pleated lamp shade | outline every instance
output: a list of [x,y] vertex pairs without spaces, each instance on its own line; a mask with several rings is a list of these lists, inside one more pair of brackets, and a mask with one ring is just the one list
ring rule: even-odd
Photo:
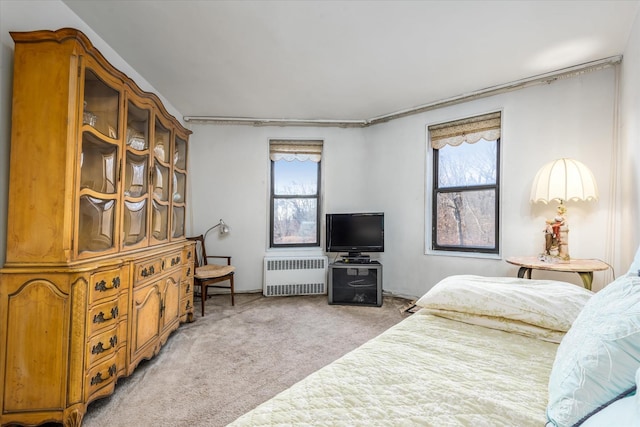
[[530,201],[534,203],[539,202],[548,203],[555,200],[561,202],[570,201],[587,201],[598,200],[598,191],[596,182],[593,173],[582,163],[576,160],[568,158],[562,158],[545,164],[537,173],[533,181],[531,193]]

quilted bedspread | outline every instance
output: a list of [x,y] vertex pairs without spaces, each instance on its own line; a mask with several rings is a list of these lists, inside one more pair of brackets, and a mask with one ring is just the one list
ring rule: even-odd
[[409,425],[432,426],[518,426],[545,426],[548,380],[558,345],[534,338],[435,316],[421,310],[343,357],[319,370],[233,422],[230,426],[405,426]]

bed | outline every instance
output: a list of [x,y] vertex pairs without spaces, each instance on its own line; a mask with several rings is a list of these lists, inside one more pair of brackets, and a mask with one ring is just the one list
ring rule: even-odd
[[640,382],[640,281],[636,270],[615,281],[596,294],[572,284],[555,281],[461,275],[444,279],[417,301],[420,310],[365,344],[316,372],[234,421],[230,426],[407,426],[578,426],[592,427],[613,425],[620,426],[640,426],[640,401],[636,394],[636,381]]

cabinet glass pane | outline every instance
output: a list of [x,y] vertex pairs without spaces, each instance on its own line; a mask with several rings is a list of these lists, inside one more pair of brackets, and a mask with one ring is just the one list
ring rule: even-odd
[[147,156],[139,156],[128,152],[126,157],[125,180],[125,196],[134,197],[138,197],[147,194],[148,189],[147,180],[148,172],[147,174],[148,160]]
[[172,230],[172,238],[178,238],[184,236],[185,212],[184,207],[173,207]]
[[109,86],[104,82],[90,69],[85,69],[83,124],[91,126],[102,134],[112,138],[118,138],[118,120],[119,92]]
[[160,240],[166,240],[168,236],[168,207],[160,204],[153,201],[152,224],[152,235],[155,239]]
[[149,111],[144,109],[139,108],[129,101],[128,106],[127,128],[126,135],[126,145],[136,150],[147,150],[149,147],[148,141],[149,121]]
[[154,153],[156,158],[165,163],[169,163],[169,158],[171,154],[171,148],[170,131],[161,124],[159,120],[156,120],[155,126],[155,130]]
[[112,144],[102,141],[89,132],[83,132],[81,159],[81,188],[86,188],[103,193],[112,194],[116,192],[116,173],[118,164],[117,157],[117,145]]
[[143,200],[138,202],[124,202],[125,207],[123,228],[124,234],[124,245],[129,246],[134,245],[142,241],[146,238],[147,212],[147,200]]
[[175,142],[174,165],[178,168],[183,170],[187,169],[186,168],[187,146],[186,141],[176,136]]
[[173,177],[173,193],[172,197],[174,202],[183,203],[185,200],[186,178],[185,174],[174,172]]
[[156,164],[154,169],[153,182],[153,189],[154,197],[159,200],[164,201],[168,201],[169,191],[169,168]]
[[116,202],[113,200],[107,200],[96,198],[89,196],[80,197],[79,215],[78,252],[93,251],[103,251],[114,247],[114,226],[116,207]]

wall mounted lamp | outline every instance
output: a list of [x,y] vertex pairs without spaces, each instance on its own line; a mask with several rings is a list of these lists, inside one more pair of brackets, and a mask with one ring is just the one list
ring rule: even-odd
[[218,227],[219,227],[219,231],[220,237],[229,233],[230,229],[226,223],[221,219],[220,218],[219,222],[207,230],[204,234],[204,239],[205,241],[208,234],[208,233]]

